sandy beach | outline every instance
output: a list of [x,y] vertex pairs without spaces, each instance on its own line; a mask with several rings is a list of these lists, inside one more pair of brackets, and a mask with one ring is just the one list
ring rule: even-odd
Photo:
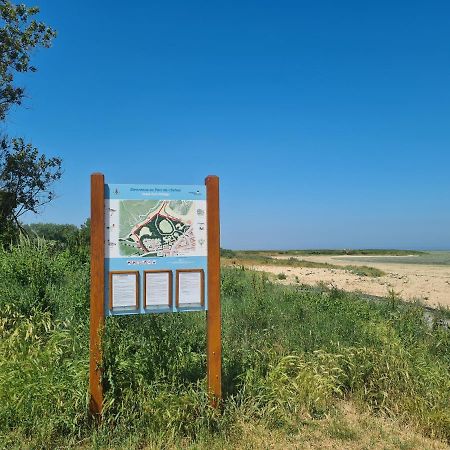
[[[287,277],[282,283],[292,284],[297,282],[296,276],[300,283],[311,285],[322,283],[330,287],[334,286],[342,290],[359,292],[379,296],[387,296],[392,288],[402,299],[412,301],[419,299],[432,307],[443,306],[450,307],[450,266],[441,265],[411,264],[396,262],[397,257],[382,258],[390,262],[380,262],[374,261],[368,262],[369,257],[347,256],[335,256],[320,255],[316,256],[302,256],[298,259],[345,266],[350,265],[364,265],[379,268],[387,274],[380,277],[360,276],[342,269],[307,268],[287,266],[256,265],[252,266],[255,270],[268,272],[274,274],[284,273]],[[275,256],[279,259],[286,259],[290,256]]]

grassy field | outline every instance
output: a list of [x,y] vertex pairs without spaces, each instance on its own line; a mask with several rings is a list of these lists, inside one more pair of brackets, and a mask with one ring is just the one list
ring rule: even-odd
[[380,249],[308,249],[304,250],[241,250],[234,253],[265,255],[271,255],[275,254],[297,256],[332,255],[368,255],[391,256],[425,255],[429,252],[414,250]]
[[262,275],[240,268],[224,268],[222,275],[223,313],[223,376],[224,398],[220,414],[209,407],[205,387],[205,318],[203,313],[169,314],[111,318],[106,321],[104,356],[104,378],[106,397],[104,421],[97,428],[87,413],[89,306],[89,269],[87,248],[56,251],[49,243],[24,242],[10,250],[0,252],[0,448],[209,448],[445,448],[450,439],[450,332],[444,327],[426,322],[421,306],[403,303],[394,297],[384,302],[373,302],[340,291],[275,285]]
[[[431,251],[420,255],[406,256],[399,256],[395,258],[392,258],[380,256],[373,256],[365,258],[362,256],[357,258],[358,262],[377,263],[377,262],[384,263],[413,264],[436,265],[450,265],[450,251]],[[341,259],[338,257],[335,259],[349,262],[352,258],[347,257]]]
[[291,257],[287,259],[277,259],[272,255],[240,251],[222,251],[222,260],[224,265],[229,266],[231,265],[249,267],[256,265],[262,265],[286,267],[322,268],[327,269],[343,270],[360,276],[379,277],[385,275],[385,272],[377,268],[368,266],[352,265],[347,265],[345,266],[319,262],[303,260],[296,257]]

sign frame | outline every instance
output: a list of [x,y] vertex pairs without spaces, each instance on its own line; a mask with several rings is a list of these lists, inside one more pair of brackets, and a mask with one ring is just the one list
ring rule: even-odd
[[[91,242],[90,255],[91,259],[90,274],[90,347],[89,370],[89,410],[94,418],[101,419],[103,408],[102,359],[102,339],[105,322],[105,271],[105,182],[103,173],[92,173],[91,178]],[[220,405],[222,393],[221,379],[222,359],[220,280],[220,230],[219,207],[219,178],[215,176],[209,176],[205,178],[206,194],[207,242],[207,271],[206,278],[203,270],[202,294],[203,302],[206,289],[208,306],[206,311],[207,333],[207,386],[211,405],[216,408]],[[173,289],[173,273],[171,277],[170,289]],[[147,295],[144,289],[144,300]],[[138,275],[138,289],[140,284]]]
[[[109,271],[109,306],[110,310],[118,309],[121,310],[138,310],[139,306],[139,271],[129,271],[120,270],[116,271]],[[113,287],[113,279],[114,275],[135,275],[136,280],[135,281],[135,288],[136,292],[135,297],[135,306],[115,307],[114,309],[113,300],[113,294],[114,296]]]
[[144,309],[148,309],[147,300],[147,274],[167,273],[169,279],[168,284],[169,285],[168,292],[168,300],[167,304],[152,305],[153,308],[162,308],[160,309],[172,308],[173,298],[173,274],[172,270],[164,269],[158,270],[143,270],[143,297],[144,301],[143,305]]
[[[178,309],[188,308],[193,305],[203,307],[205,302],[205,274],[203,269],[177,269],[175,277],[176,277],[176,305]],[[197,304],[188,304],[184,305],[179,303],[180,297],[180,275],[184,273],[200,273],[200,302]]]

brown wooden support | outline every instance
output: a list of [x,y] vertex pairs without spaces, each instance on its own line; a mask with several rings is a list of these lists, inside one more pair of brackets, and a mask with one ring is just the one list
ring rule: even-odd
[[208,300],[207,323],[207,373],[208,391],[211,397],[211,404],[216,408],[221,400],[222,391],[221,386],[221,329],[220,276],[220,231],[219,208],[219,178],[216,176],[208,176],[205,181],[206,186],[207,208],[207,229],[208,277]]
[[89,378],[90,400],[90,412],[95,416],[100,416],[102,412],[103,400],[102,374],[101,371],[102,364],[101,339],[101,335],[104,324],[104,292],[105,280],[104,257],[105,257],[104,242],[104,216],[105,212],[104,197],[104,175],[99,173],[93,173],[91,177],[91,229],[90,240],[91,262],[90,273],[91,277],[90,296],[90,357]]

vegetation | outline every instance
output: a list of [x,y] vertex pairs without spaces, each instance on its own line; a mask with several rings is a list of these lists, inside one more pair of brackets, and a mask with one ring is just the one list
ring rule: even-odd
[[304,250],[275,250],[271,251],[265,250],[249,251],[240,251],[234,253],[242,254],[273,255],[273,254],[297,256],[316,255],[352,255],[356,256],[358,255],[391,256],[423,255],[428,253],[423,251],[413,250],[383,249],[312,249],[310,250],[306,249]]
[[62,249],[71,249],[88,246],[90,241],[90,219],[87,219],[84,224],[79,227],[72,224],[37,223],[22,226],[27,237],[34,238],[39,237],[52,242]]
[[[57,157],[48,158],[42,154],[31,144],[19,137],[11,139],[0,130],[0,242],[15,239],[21,226],[19,219],[27,212],[37,212],[41,206],[53,200],[55,194],[51,186],[62,176],[61,159]],[[0,0],[0,126],[3,126],[12,107],[21,105],[26,95],[25,89],[16,83],[19,74],[19,80],[23,73],[34,72],[38,69],[31,62],[31,54],[36,48],[48,48],[56,35],[53,29],[34,19],[40,10],[35,7],[28,7],[22,4],[15,4],[8,0]]]
[[234,250],[225,249],[221,248],[220,251],[220,256],[226,258],[233,258],[237,257],[237,252],[233,251]]
[[[257,448],[269,442],[278,443],[279,448],[302,447],[305,439],[318,440],[318,432],[348,448],[366,435],[403,445],[425,447],[422,442],[400,434],[386,436],[379,432],[382,417],[394,418],[426,435],[450,441],[450,332],[443,326],[430,326],[419,305],[404,304],[399,301],[372,302],[337,290],[323,291],[302,286],[282,286],[273,284],[263,275],[240,268],[225,268],[222,274],[223,311],[223,374],[224,398],[220,414],[209,407],[205,387],[205,319],[202,313],[169,314],[107,318],[104,343],[105,420],[97,427],[89,418],[87,410],[89,310],[89,266],[86,252],[59,248],[43,240],[22,239],[18,246],[0,250],[0,447],[13,448],[97,447],[110,448],[231,448]],[[370,427],[349,419],[349,404],[365,420],[372,420]]]
[[360,276],[379,277],[387,274],[380,269],[368,266],[346,265],[345,266],[319,262],[299,259],[295,257],[291,257],[288,259],[280,259],[259,254],[253,254],[245,252],[233,252],[234,256],[221,252],[224,257],[224,263],[227,265],[240,265],[248,267],[254,265],[271,265],[286,267],[320,268],[327,269],[344,270]]

